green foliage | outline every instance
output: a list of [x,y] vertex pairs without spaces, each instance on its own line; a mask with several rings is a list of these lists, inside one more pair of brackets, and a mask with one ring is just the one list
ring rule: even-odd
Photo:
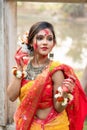
[[87,130],[87,118],[84,124],[84,129],[82,130]]

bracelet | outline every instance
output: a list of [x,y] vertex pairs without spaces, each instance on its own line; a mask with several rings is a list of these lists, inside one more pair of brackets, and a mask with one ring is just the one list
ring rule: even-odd
[[55,97],[57,102],[60,102],[62,106],[64,106],[68,104],[69,102],[73,100],[73,95],[72,94],[68,92],[66,93],[66,97],[63,97],[63,92],[64,92],[62,87],[60,85],[56,91],[56,94],[53,96]]
[[13,67],[12,70],[13,75],[18,78],[20,79],[21,78],[25,78],[27,76],[27,72],[25,71],[23,71],[17,70],[17,67]]

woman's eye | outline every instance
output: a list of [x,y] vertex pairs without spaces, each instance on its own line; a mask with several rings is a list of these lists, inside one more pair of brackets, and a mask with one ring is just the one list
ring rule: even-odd
[[39,40],[43,40],[43,36],[37,36],[36,39]]
[[52,41],[54,39],[52,37],[48,37],[48,41]]

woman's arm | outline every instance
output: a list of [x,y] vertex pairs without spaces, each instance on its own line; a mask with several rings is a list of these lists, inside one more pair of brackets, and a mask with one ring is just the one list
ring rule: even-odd
[[14,76],[13,77],[13,78],[11,82],[8,86],[7,88],[7,92],[8,96],[11,101],[15,101],[19,95],[20,91],[21,83],[21,79],[19,79]]
[[[21,86],[21,82],[22,78],[19,78],[13,75],[12,80],[8,86],[7,88],[7,92],[8,96],[11,101],[15,101],[19,95]],[[17,70],[22,72],[23,70],[24,64],[23,59],[20,58],[20,60],[19,65],[17,62]]]
[[[69,78],[65,79],[64,76],[63,72],[62,71],[58,71],[54,73],[52,77],[52,78],[54,85],[53,97],[54,101],[54,105],[55,109],[59,112],[62,112],[66,107],[70,99],[71,101],[73,99],[73,95],[71,94],[74,88],[75,84],[75,79],[71,74]],[[58,102],[56,98],[55,99],[56,89],[57,91],[59,86],[62,90],[61,89],[62,93],[61,92],[62,96],[62,97],[65,102],[66,103],[62,102]]]
[[62,106],[60,102],[58,103],[54,97],[55,94],[57,89],[59,89],[57,88],[63,85],[64,77],[63,72],[62,71],[58,71],[54,73],[52,77],[53,83],[54,83],[54,87],[53,96],[54,106],[56,110],[56,111],[61,112],[65,109],[66,106]]

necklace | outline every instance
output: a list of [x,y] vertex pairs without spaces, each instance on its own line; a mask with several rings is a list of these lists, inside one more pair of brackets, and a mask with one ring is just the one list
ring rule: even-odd
[[50,60],[49,59],[45,62],[47,63],[42,66],[36,67],[34,67],[31,62],[31,60],[27,67],[26,72],[27,72],[27,76],[26,79],[33,80],[37,77],[38,74],[42,73],[43,70],[46,69],[48,64],[49,64]]

